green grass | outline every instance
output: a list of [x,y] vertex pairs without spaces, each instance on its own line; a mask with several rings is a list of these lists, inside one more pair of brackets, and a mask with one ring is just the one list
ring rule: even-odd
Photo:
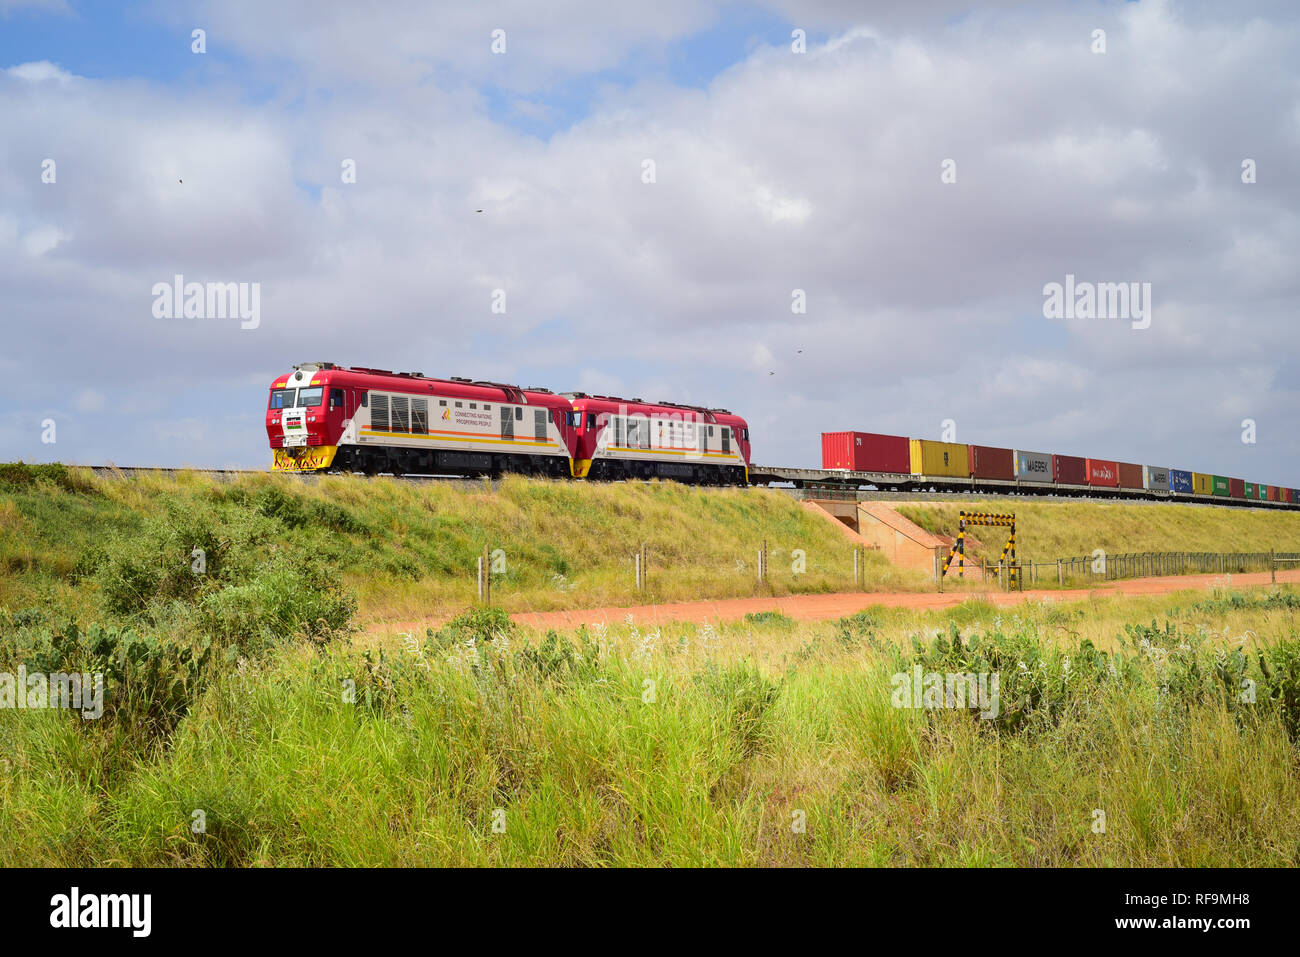
[[[113,719],[97,725],[64,713],[0,711],[0,864],[259,865],[977,865],[1294,866],[1300,863],[1300,783],[1296,737],[1300,705],[1299,593],[1283,591],[1024,605],[1012,611],[973,602],[940,614],[878,609],[838,622],[805,624],[774,618],[714,627],[679,625],[652,630],[627,621],[566,636],[521,633],[499,613],[481,612],[413,641],[363,652],[342,642],[280,646],[218,669],[171,734],[114,744]],[[935,671],[1001,669],[1004,721],[983,721],[968,711],[904,709],[891,705],[891,676],[916,664]],[[1255,703],[1243,704],[1237,689],[1245,676],[1259,685]]]
[[[852,547],[836,527],[776,492],[694,490],[666,484],[592,486],[512,480],[482,490],[344,478],[308,485],[264,475],[224,484],[194,475],[103,482],[76,470],[0,468],[0,673],[82,671],[106,675],[104,716],[92,722],[67,711],[0,708],[0,865],[939,865],[1295,866],[1300,863],[1300,636],[1300,591],[1288,588],[1034,602],[1000,608],[975,599],[943,611],[874,608],[840,621],[809,623],[766,611],[728,625],[609,623],[569,635],[523,631],[500,609],[480,610],[416,635],[391,626],[355,636],[356,618],[448,617],[471,604],[473,560],[485,546],[507,551],[494,597],[510,609],[757,593],[750,554],[767,538],[774,591],[846,588]],[[892,677],[916,665],[933,672],[998,672],[1006,705],[988,722],[965,710],[895,708]],[[645,540],[652,556],[650,594],[631,592],[631,549]],[[869,587],[922,587],[877,562],[869,566]],[[792,548],[805,548],[808,572],[796,577],[785,560]],[[190,565],[197,545],[207,558],[201,576]]]
[[[852,543],[836,526],[779,492],[760,489],[703,490],[670,483],[584,484],[512,478],[481,487],[330,476],[310,485],[284,476],[252,475],[227,483],[195,474],[108,481],[77,470],[15,473],[12,465],[0,471],[0,608],[42,607],[54,618],[66,612],[88,620],[117,612],[119,592],[142,587],[135,579],[107,581],[103,567],[109,554],[127,552],[146,539],[155,563],[177,588],[187,578],[194,544],[235,564],[266,559],[276,549],[316,557],[357,596],[365,620],[425,620],[449,617],[476,600],[476,560],[488,548],[505,569],[493,575],[493,603],[514,611],[841,590],[852,587]],[[924,588],[922,575],[893,568],[877,554],[866,554],[866,587],[893,589]],[[643,542],[648,552],[648,590],[636,592],[632,557]],[[769,550],[767,583],[756,582],[756,554],[765,540]],[[796,549],[803,551],[802,567],[796,573]]]

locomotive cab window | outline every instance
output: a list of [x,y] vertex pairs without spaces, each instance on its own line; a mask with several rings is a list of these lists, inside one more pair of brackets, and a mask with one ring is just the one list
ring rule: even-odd
[[297,407],[313,408],[318,407],[322,404],[324,393],[323,387],[299,389]]
[[333,388],[330,391],[330,409],[341,408],[343,405],[343,389]]
[[596,428],[597,421],[596,420],[596,415],[588,412],[587,417],[587,428],[592,429]]
[[270,397],[269,409],[274,410],[293,407],[295,391],[294,389],[278,389],[272,391]]

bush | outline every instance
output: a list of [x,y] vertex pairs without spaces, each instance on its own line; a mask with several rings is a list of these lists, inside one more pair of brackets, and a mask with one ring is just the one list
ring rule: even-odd
[[470,642],[485,643],[497,638],[509,638],[515,631],[516,625],[502,608],[476,608],[457,616],[436,630],[427,628],[426,633],[434,651],[446,651],[457,645],[464,646]]
[[198,606],[199,621],[204,632],[218,642],[237,646],[243,654],[254,654],[297,638],[323,643],[348,633],[357,605],[355,597],[343,587],[337,576],[313,560],[302,558],[295,559],[279,551],[253,572],[246,583],[229,585],[205,595]]
[[785,627],[792,627],[794,623],[792,619],[778,611],[762,611],[753,613],[748,613],[743,617],[746,623],[754,626],[775,625]]
[[277,485],[267,485],[254,498],[254,506],[257,513],[277,521],[290,529],[296,529],[306,525],[309,519],[309,514],[302,501],[298,496],[287,493]]
[[0,660],[10,667],[24,666],[29,673],[103,675],[103,719],[127,725],[150,736],[169,732],[191,707],[206,677],[213,647],[206,638],[190,646],[126,630],[94,623],[83,632],[74,622],[55,628],[44,626],[8,632],[0,641]]
[[194,603],[204,594],[233,581],[246,580],[260,547],[273,537],[274,529],[266,520],[247,515],[226,522],[210,510],[191,503],[168,501],[163,512],[146,519],[140,530],[116,535],[100,553],[85,556],[83,561],[96,563],[93,571],[79,563],[76,574],[92,576],[99,585],[107,612],[130,617],[144,613],[154,601],[178,599]]
[[60,463],[30,465],[19,462],[17,463],[0,463],[0,485],[22,488],[36,485],[39,481],[47,481],[69,492],[78,493],[95,493],[97,489],[85,470],[72,470]]

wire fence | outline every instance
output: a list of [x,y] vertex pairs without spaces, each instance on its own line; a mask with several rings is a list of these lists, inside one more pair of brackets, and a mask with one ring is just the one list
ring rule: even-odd
[[1300,553],[1282,552],[1199,552],[1171,551],[1109,554],[1100,552],[1085,556],[1071,557],[1042,562],[1022,558],[1014,563],[1014,576],[1011,562],[999,564],[985,561],[977,565],[984,582],[994,581],[1004,588],[1016,587],[1022,591],[1025,585],[1056,584],[1063,587],[1071,584],[1112,580],[1197,574],[1227,575],[1269,571],[1275,582],[1277,568],[1300,564]]
[[[964,565],[953,564],[945,577],[941,570],[948,549],[936,546],[933,559],[935,581],[939,592],[952,585],[977,581],[1010,590],[1022,590],[1028,585],[1069,587],[1114,580],[1199,574],[1228,575],[1269,571],[1276,582],[1276,570],[1300,565],[1300,552],[1199,552],[1181,551],[1108,554],[1100,551],[1090,555],[1062,558],[1051,561],[1020,560],[1000,562],[967,560]],[[843,581],[843,588],[866,589],[868,572],[867,555],[880,550],[873,546],[854,546],[848,562],[816,567],[819,573]],[[635,543],[627,570],[635,592],[648,590],[650,577],[672,572],[671,566],[657,562],[645,542]],[[478,600],[489,605],[498,574],[504,571],[504,551],[486,549],[476,562]],[[771,582],[768,541],[763,541],[747,562],[738,562],[736,573],[762,584]],[[784,558],[792,558],[790,573],[781,577],[787,585],[803,572],[804,555],[799,549],[782,550]]]

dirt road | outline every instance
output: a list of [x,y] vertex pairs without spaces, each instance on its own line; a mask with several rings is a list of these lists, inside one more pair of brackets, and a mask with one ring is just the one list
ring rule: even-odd
[[[573,629],[580,624],[613,623],[632,615],[636,623],[651,625],[672,621],[713,622],[741,620],[748,613],[777,610],[795,620],[833,619],[849,615],[873,605],[921,609],[953,607],[972,597],[1000,605],[1013,605],[1028,601],[1076,601],[1091,595],[1154,595],[1183,590],[1269,585],[1270,573],[1251,573],[1233,575],[1188,575],[1122,580],[1087,589],[1026,590],[1022,592],[896,593],[843,593],[799,595],[776,598],[753,598],[516,614],[511,617],[520,624],[540,628]],[[1277,582],[1300,583],[1300,570],[1278,571]]]

